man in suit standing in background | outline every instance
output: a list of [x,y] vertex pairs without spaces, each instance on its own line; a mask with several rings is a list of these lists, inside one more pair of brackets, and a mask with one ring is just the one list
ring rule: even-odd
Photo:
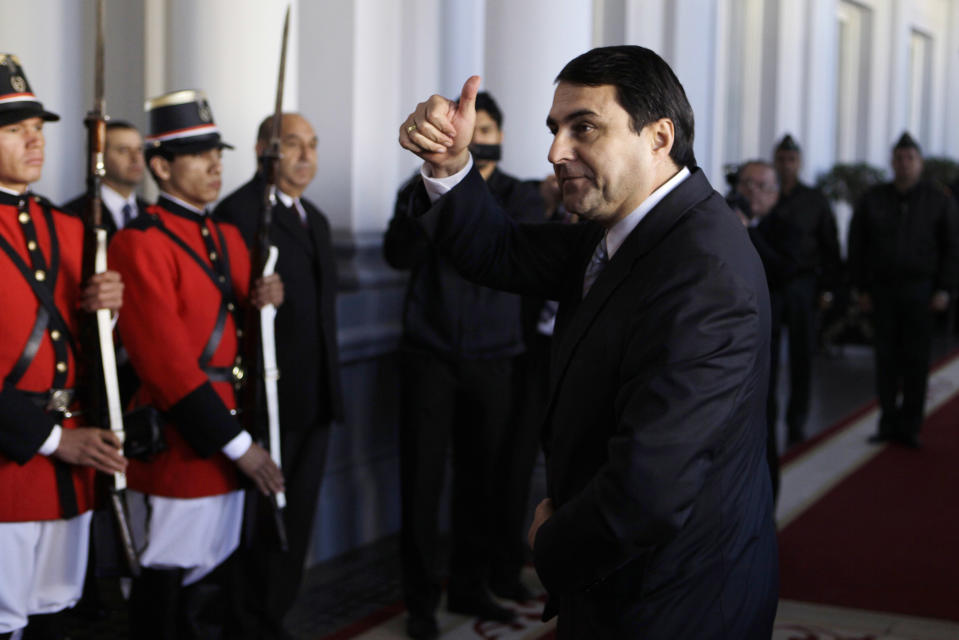
[[741,224],[697,168],[693,151],[693,114],[679,81],[661,57],[640,46],[595,48],[573,60],[560,72],[547,124],[554,137],[549,153],[566,208],[589,221],[583,225],[518,224],[504,214],[485,188],[467,149],[475,121],[474,101],[479,78],[467,80],[458,104],[436,95],[419,105],[400,127],[399,143],[425,160],[413,209],[439,248],[463,274],[485,285],[558,300],[548,411],[544,427],[549,497],[538,505],[529,534],[537,571],[550,596],[544,618],[559,614],[558,638],[688,638],[740,640],[770,638],[777,600],[777,560],[770,479],[766,463],[765,411],[769,356],[770,309],[763,267]]
[[[144,179],[145,167],[142,138],[138,130],[128,122],[120,120],[112,120],[107,122],[104,161],[105,173],[101,182],[101,196],[107,215],[102,218],[110,237],[130,221],[145,212],[148,203],[134,192]],[[81,215],[87,206],[88,194],[84,193],[64,204],[63,209],[74,214]]]
[[[245,525],[246,539],[241,547],[242,594],[233,637],[268,639],[293,637],[283,627],[283,618],[293,604],[300,587],[325,462],[331,422],[343,418],[335,310],[337,282],[329,222],[322,212],[302,195],[317,173],[317,137],[310,123],[300,114],[286,113],[282,115],[276,182],[278,200],[274,208],[270,239],[278,250],[277,270],[284,282],[285,302],[278,310],[275,323],[278,361],[282,467],[286,483],[287,506],[284,512],[290,551],[282,553],[275,538],[270,504],[257,492],[248,492],[246,518],[255,520]],[[238,226],[248,246],[254,242],[267,181],[259,170],[254,177],[218,205],[213,215]],[[270,143],[273,119],[270,115],[259,126],[256,147],[257,158],[262,158]]]

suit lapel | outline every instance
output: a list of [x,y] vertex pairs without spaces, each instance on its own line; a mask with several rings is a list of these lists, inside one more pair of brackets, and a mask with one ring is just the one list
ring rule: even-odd
[[278,232],[285,233],[291,236],[293,239],[304,247],[311,256],[314,252],[314,248],[310,232],[301,224],[298,212],[293,208],[287,208],[282,203],[278,203],[274,210],[274,224]]
[[587,256],[582,262],[578,280],[571,288],[569,296],[561,305],[555,335],[550,379],[549,408],[548,415],[552,408],[559,385],[577,347],[611,296],[625,279],[632,273],[637,262],[661,241],[680,220],[689,208],[707,198],[713,190],[699,169],[693,169],[690,176],[672,191],[650,211],[624,241],[607,266],[597,278],[586,297],[580,300],[586,265],[602,234],[597,234],[596,241],[589,244]]

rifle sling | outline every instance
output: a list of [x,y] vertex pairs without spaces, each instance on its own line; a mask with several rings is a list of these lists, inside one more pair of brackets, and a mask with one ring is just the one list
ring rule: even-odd
[[[216,351],[222,339],[225,328],[228,311],[227,303],[233,303],[234,314],[238,313],[238,309],[233,292],[229,268],[229,259],[225,239],[219,227],[214,224],[217,233],[224,266],[223,273],[218,274],[188,245],[179,237],[162,224],[160,218],[156,217],[156,226],[192,258],[221,293],[221,302],[214,328],[199,358],[199,365],[208,375],[212,382],[233,381],[232,367],[208,367],[209,363]],[[234,315],[235,326],[239,328],[239,319]],[[219,276],[223,276],[222,282]]]

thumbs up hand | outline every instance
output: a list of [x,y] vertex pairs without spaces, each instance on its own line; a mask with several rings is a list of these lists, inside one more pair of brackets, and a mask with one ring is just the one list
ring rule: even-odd
[[459,100],[453,101],[436,94],[417,105],[416,110],[405,119],[399,130],[399,142],[401,146],[417,155],[427,163],[433,177],[440,178],[455,174],[467,165],[469,156],[468,146],[472,138],[476,120],[475,101],[480,82],[480,76],[471,76],[464,85]]

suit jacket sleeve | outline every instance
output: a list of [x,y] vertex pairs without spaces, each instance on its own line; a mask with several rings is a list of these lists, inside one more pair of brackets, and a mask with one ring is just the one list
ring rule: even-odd
[[539,529],[533,549],[537,573],[552,596],[585,590],[627,563],[639,560],[677,537],[694,509],[719,508],[715,505],[698,503],[716,456],[726,447],[746,447],[757,436],[749,414],[757,393],[765,396],[765,370],[760,361],[768,346],[768,329],[763,331],[760,299],[717,257],[691,254],[655,275],[661,278],[650,297],[637,297],[634,309],[621,309],[631,320],[626,324],[615,399],[616,430],[607,442],[608,458],[582,490],[562,505]]
[[394,209],[394,213],[384,237],[383,248],[384,260],[395,269],[409,269],[428,258],[431,251],[429,239],[411,214],[417,207],[428,206],[429,202],[420,178],[416,176],[398,192]]
[[595,225],[568,225],[557,223],[518,223],[496,202],[475,166],[463,180],[431,206],[421,186],[422,197],[413,199],[412,214],[418,217],[422,227],[463,276],[472,281],[496,289],[561,301],[565,292],[569,290],[567,279],[582,275],[585,262],[575,259],[582,255],[589,256],[601,234]]
[[937,289],[953,293],[959,281],[959,211],[953,198],[947,196],[943,198],[943,212],[940,220],[939,235],[941,246],[940,262],[936,280]]

